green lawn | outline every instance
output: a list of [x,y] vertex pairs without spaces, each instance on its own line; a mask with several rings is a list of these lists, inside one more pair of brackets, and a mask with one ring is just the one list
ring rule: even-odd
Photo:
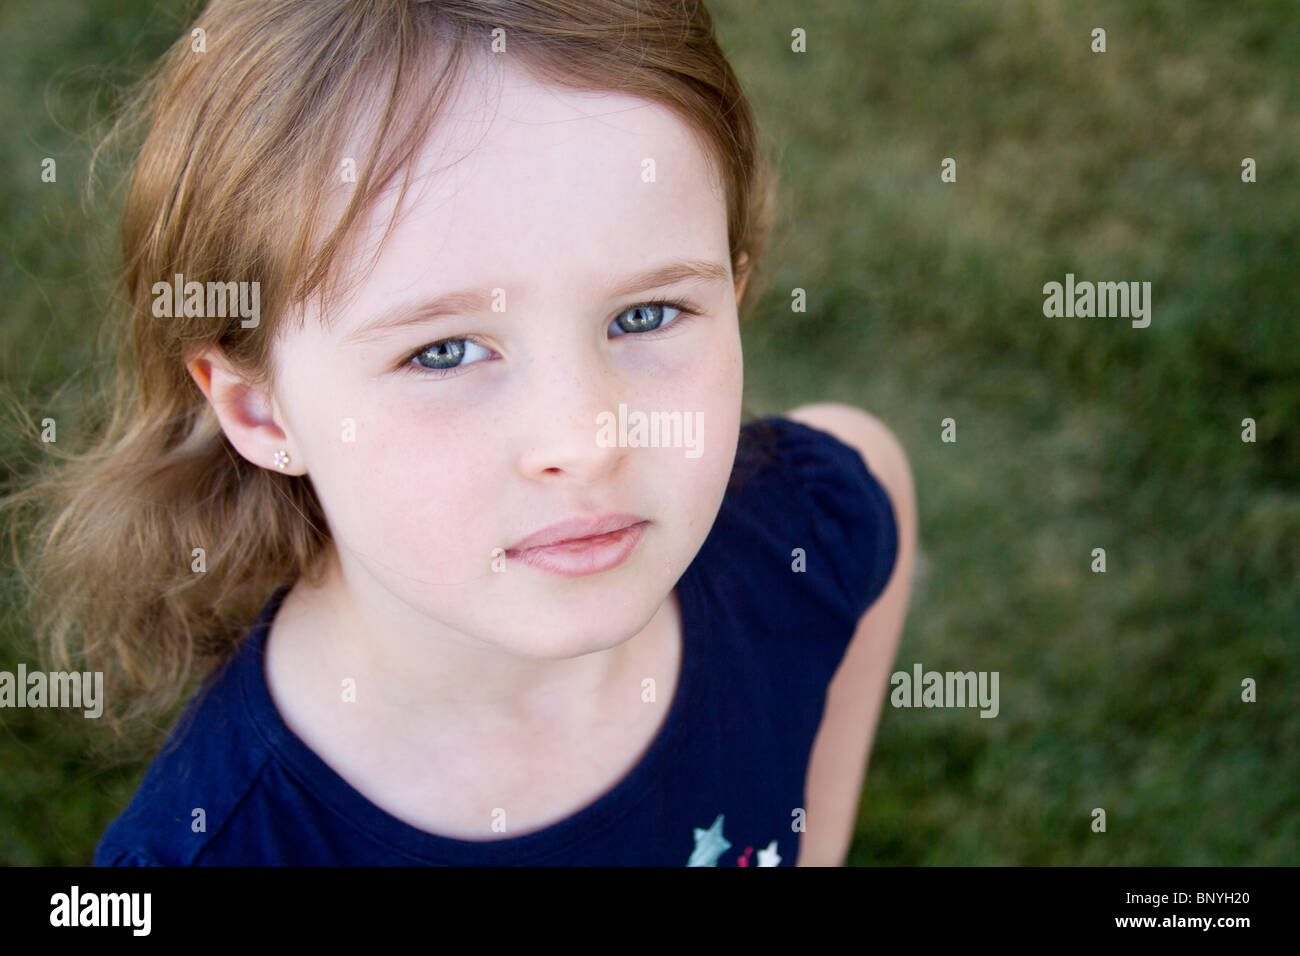
[[[769,284],[746,335],[747,407],[764,414],[823,399],[859,404],[890,424],[909,451],[916,480],[926,573],[915,594],[896,668],[1000,672],[1000,712],[884,708],[850,864],[1295,864],[1300,800],[1297,625],[1300,620],[1300,68],[1300,7],[1293,2],[908,2],[711,0],[722,42],[747,87],[783,176],[780,218],[768,259]],[[37,420],[58,406],[60,424],[77,421],[94,353],[89,331],[103,299],[102,250],[116,225],[84,214],[85,120],[179,31],[185,18],[149,1],[32,0],[0,9],[3,285],[6,314],[0,325],[0,382]],[[0,863],[85,864],[100,833],[131,795],[143,765],[108,763],[82,722],[39,711],[0,711]],[[1042,285],[1075,279],[1152,282],[1153,314],[1145,330],[1117,318],[1045,318]],[[34,659],[16,612],[0,632],[0,670]],[[31,447],[6,423],[0,442],[9,475],[22,472]],[[58,184],[39,181],[43,156],[58,158]],[[1107,30],[1107,53],[1090,52],[1092,28]],[[807,31],[808,52],[790,52],[791,29]],[[939,181],[944,157],[957,160],[957,183]],[[1242,158],[1256,160],[1258,182],[1241,182]],[[807,291],[807,312],[790,312],[793,288]],[[1241,681],[1257,681],[1258,702],[1241,702]],[[1106,574],[1089,570],[1096,547],[1106,549]],[[1093,808],[1106,809],[1106,833],[1091,831]],[[1244,417],[1257,421],[1257,442],[1241,441]],[[957,442],[940,441],[944,418],[955,419]],[[19,587],[7,563],[9,608]]]

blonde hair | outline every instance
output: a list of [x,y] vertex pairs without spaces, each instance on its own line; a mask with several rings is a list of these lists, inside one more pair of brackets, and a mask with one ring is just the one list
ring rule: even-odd
[[[79,453],[54,452],[0,508],[36,512],[36,523],[20,532],[30,617],[43,656],[66,670],[76,661],[105,674],[106,717],[119,735],[133,719],[173,707],[236,648],[258,610],[275,588],[303,576],[316,580],[329,539],[323,512],[308,480],[255,467],[230,446],[208,401],[187,372],[186,362],[215,345],[257,385],[271,385],[270,349],[281,322],[309,295],[331,296],[332,265],[350,229],[403,170],[400,203],[409,185],[412,161],[473,52],[490,50],[496,28],[504,30],[509,53],[542,81],[576,90],[626,92],[669,107],[691,127],[719,171],[725,190],[731,261],[736,276],[751,274],[741,312],[759,293],[753,274],[769,235],[774,177],[759,148],[753,115],[702,2],[691,0],[313,0],[212,0],[192,26],[203,31],[203,52],[188,30],[148,69],[92,156],[139,130],[144,134],[125,194],[121,228],[121,319],[110,324],[117,361],[104,424]],[[177,274],[192,282],[259,282],[261,324],[243,329],[240,318],[153,317],[152,286]],[[330,215],[323,198],[339,169],[347,133],[368,95],[382,97],[368,156],[356,161],[357,183],[342,216]],[[192,571],[192,548],[206,551],[206,573]]]

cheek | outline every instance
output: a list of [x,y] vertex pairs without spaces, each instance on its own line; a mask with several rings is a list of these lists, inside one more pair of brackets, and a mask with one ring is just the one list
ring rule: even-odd
[[661,409],[682,410],[689,408],[706,411],[739,406],[743,381],[741,346],[736,316],[714,316],[707,320],[698,320],[700,332],[682,335],[645,346],[641,355],[632,352],[628,371],[638,382],[637,390]]
[[722,500],[732,468],[739,433],[743,387],[743,368],[738,332],[733,318],[731,325],[719,323],[713,335],[701,339],[680,361],[672,376],[660,381],[650,407],[680,412],[698,422],[695,438],[698,444],[698,457],[691,457],[681,449],[658,454],[659,464],[672,472],[663,479],[678,490],[673,496],[676,508],[697,531],[710,525]]
[[689,394],[695,406],[704,413],[704,451],[709,460],[724,459],[716,463],[729,474],[739,428],[743,393],[743,363],[738,329],[734,317],[729,325],[721,325],[706,347],[698,351],[694,368],[690,372]]
[[431,420],[430,412],[390,407],[357,422],[355,442],[339,444],[328,478],[328,489],[321,489],[329,519],[340,541],[375,562],[416,580],[451,583],[464,578],[476,561],[472,551],[482,550],[482,568],[490,568],[490,545],[483,543],[490,532],[494,494],[486,479],[493,469],[480,434]]

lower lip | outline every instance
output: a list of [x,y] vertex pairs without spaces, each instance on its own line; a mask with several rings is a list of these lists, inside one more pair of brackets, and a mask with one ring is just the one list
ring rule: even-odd
[[544,571],[567,577],[577,577],[606,571],[623,563],[635,550],[644,534],[648,522],[642,522],[617,531],[549,546],[506,552],[508,558]]

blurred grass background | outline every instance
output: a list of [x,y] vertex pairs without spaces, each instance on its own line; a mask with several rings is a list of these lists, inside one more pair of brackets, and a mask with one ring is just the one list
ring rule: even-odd
[[[849,864],[1296,864],[1300,820],[1300,726],[1296,646],[1300,607],[1300,293],[1300,6],[1290,0],[1129,2],[876,0],[710,0],[721,40],[749,93],[782,173],[780,217],[767,261],[768,288],[745,335],[748,407],[763,414],[818,400],[856,403],[889,423],[909,451],[917,484],[925,573],[915,595],[895,669],[999,671],[1001,713],[884,708]],[[25,0],[0,7],[0,134],[4,317],[0,324],[0,382],[37,420],[51,413],[65,430],[86,419],[95,355],[91,331],[107,288],[103,258],[117,223],[82,210],[90,120],[186,25],[192,4],[114,0]],[[0,864],[86,864],[101,831],[129,800],[144,766],[98,756],[92,723],[54,711],[0,710]],[[1078,280],[1151,281],[1152,325],[1134,330],[1126,319],[1044,318],[1042,286],[1073,272]],[[22,622],[14,570],[6,564],[0,670],[37,661]],[[31,442],[6,423],[0,439],[7,480],[22,475]],[[44,156],[58,160],[58,184],[40,182]],[[939,181],[942,158],[957,159],[957,183]],[[1107,53],[1090,52],[1092,28],[1107,29]],[[808,53],[791,53],[790,31],[807,30]],[[807,290],[807,313],[790,312],[791,289]],[[1257,160],[1258,183],[1241,183],[1241,160]],[[1106,548],[1107,574],[1089,571],[1094,547]],[[940,441],[941,419],[956,419],[957,443]],[[1258,702],[1240,701],[1244,677],[1258,682]],[[1244,417],[1257,421],[1257,443],[1240,441]],[[1107,832],[1091,832],[1094,807],[1107,810]]]

